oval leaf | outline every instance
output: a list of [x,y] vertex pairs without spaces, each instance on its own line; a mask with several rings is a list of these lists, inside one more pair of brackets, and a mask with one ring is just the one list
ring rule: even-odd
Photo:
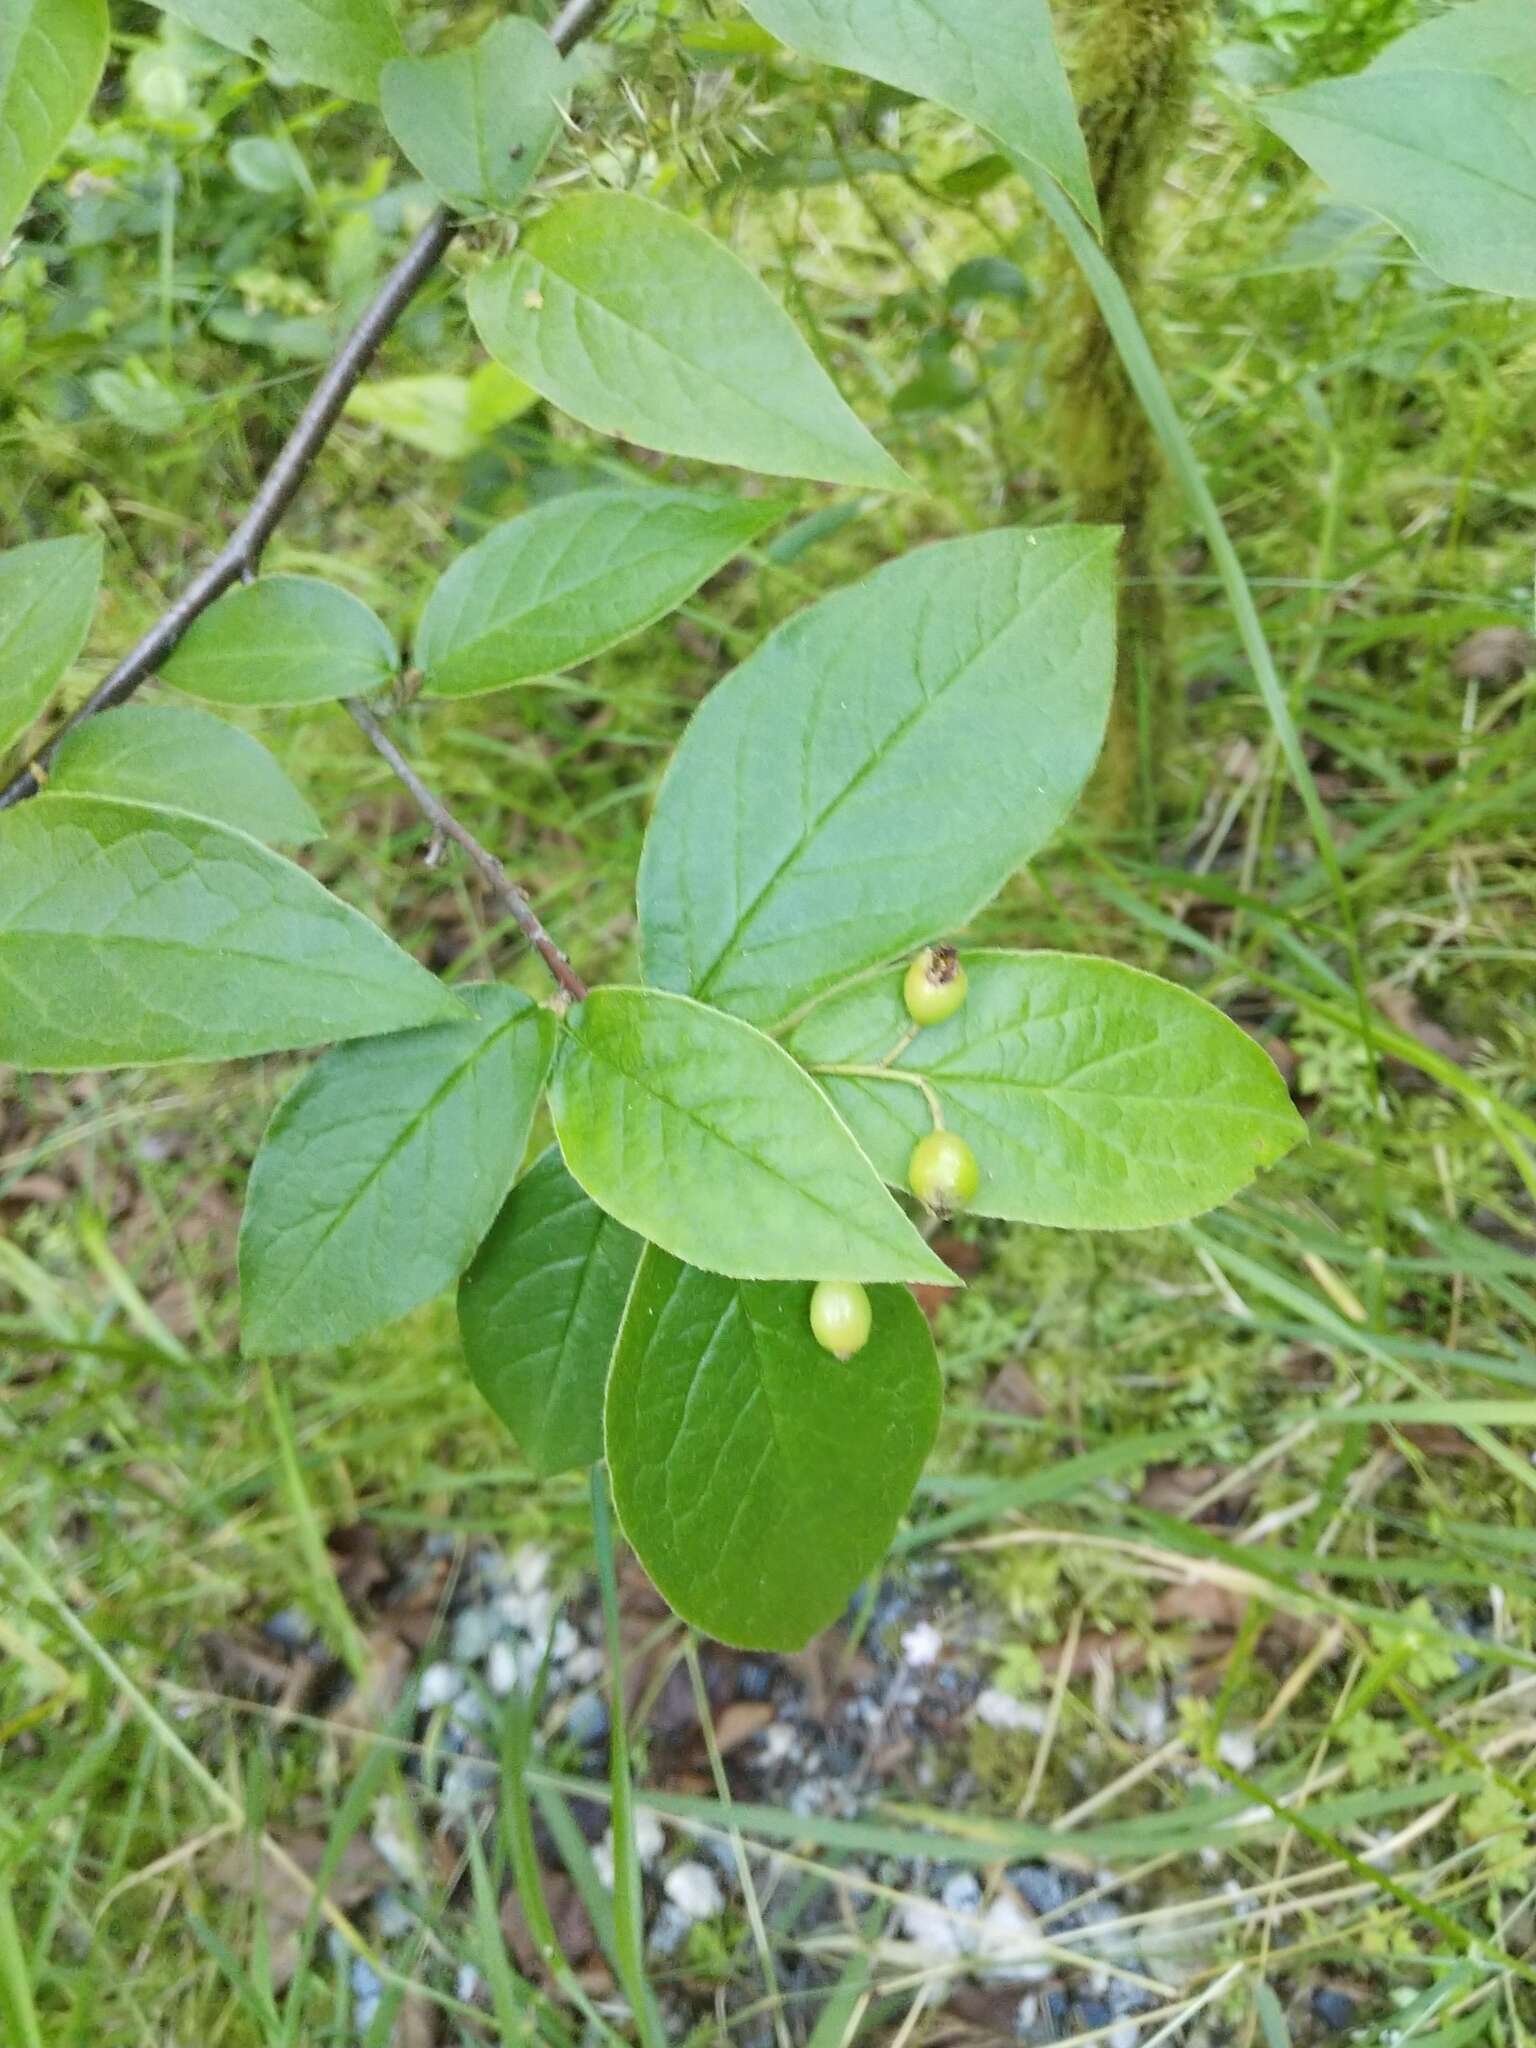
[[385,685],[398,670],[399,658],[393,636],[367,605],[341,587],[306,575],[274,574],[230,589],[194,622],[160,671],[163,681],[204,700],[249,706],[277,706],[317,702],[370,693]]
[[461,697],[546,675],[591,657],[671,611],[743,547],[784,514],[783,503],[658,489],[613,487],[574,492],[498,527],[456,561],[437,584],[425,609],[413,654],[429,695]]
[[558,132],[570,84],[565,63],[550,37],[530,19],[511,17],[494,23],[473,47],[424,58],[403,57],[386,64],[380,78],[381,107],[389,131],[408,159],[447,204],[463,211],[513,207],[533,181]]
[[[886,1179],[903,1183],[912,1146],[932,1126],[928,1104],[913,1078],[926,1081],[939,1099],[946,1123],[970,1143],[982,1171],[974,1212],[1018,1221],[1079,1229],[1142,1227],[1185,1219],[1222,1203],[1306,1136],[1273,1061],[1239,1026],[1186,989],[1107,959],[1042,952],[975,951],[963,955],[969,981],[965,1003],[952,1019],[912,1034],[897,971],[826,1001],[795,1030],[790,1049],[817,1075]],[[883,1067],[884,1075],[839,1075],[822,1070],[839,1066]]]
[[1310,85],[1260,102],[1257,112],[1341,198],[1379,214],[1401,233],[1428,266],[1450,283],[1523,298],[1536,297],[1536,97],[1524,96],[1496,77],[1445,70],[1410,71],[1389,68]]
[[1113,531],[1064,527],[1037,533],[1011,529],[919,549],[792,619],[704,701],[664,779],[641,859],[639,904],[646,979],[694,994],[764,1025],[789,1017],[814,995],[926,939],[960,928],[1062,822],[1100,749],[1114,675]]
[[187,707],[129,704],[96,716],[66,736],[48,765],[48,791],[109,797],[184,810],[232,826],[270,844],[299,844],[321,836],[321,822],[266,748],[249,735],[210,714]]
[[905,475],[850,411],[792,322],[758,278],[728,249],[685,217],[631,194],[591,193],[566,198],[534,225],[511,257],[474,277],[467,292],[472,320],[489,353],[561,408],[597,431],[662,451],[774,474],[890,489],[909,488]]
[[442,373],[374,380],[355,389],[345,405],[348,416],[373,425],[406,444],[447,460],[462,460],[473,454],[494,431],[538,402],[538,395],[495,363],[486,363],[468,377]]
[[809,1327],[810,1286],[743,1283],[692,1270],[651,1246],[644,1254],[628,1305],[606,1392],[606,1448],[617,1511],[626,1536],[658,1588],[682,1618],[727,1643],[745,1648],[795,1650],[839,1617],[853,1591],[885,1554],[937,1432],[942,1387],[927,1321],[906,1288],[874,1288],[872,1337],[850,1361],[838,1362],[816,1344]]
[[0,15],[0,248],[9,240],[35,189],[94,96],[106,60],[109,27],[106,0],[6,0]]
[[513,1190],[458,1290],[458,1316],[468,1369],[477,1387],[541,1476],[586,1467],[601,1459],[604,1386],[642,1242],[594,1204],[568,1172],[552,1146]]
[[38,1071],[228,1059],[373,1034],[462,1015],[462,1008],[445,988],[375,927],[297,867],[241,834],[179,812],[88,797],[48,794],[0,815],[0,1062]]
[[596,1203],[641,1236],[708,1270],[752,1278],[914,1279],[954,1285],[953,1274],[933,1254],[894,1202],[827,1099],[783,1049],[744,1023],[679,996],[632,988],[599,988],[567,1018],[568,1041],[556,1066],[550,1099],[566,1165]]
[[949,108],[1048,172],[1060,183],[1091,223],[1100,217],[1085,147],[1066,74],[1055,43],[1048,0],[945,0],[941,7],[928,0],[744,0],[749,13],[779,39],[818,61],[852,70]]
[[1390,42],[1368,68],[1374,72],[1390,69],[1477,71],[1498,78],[1519,93],[1536,93],[1536,13],[1527,0],[1470,0],[1432,18]]
[[10,745],[44,709],[52,690],[80,653],[92,620],[100,582],[103,547],[98,536],[65,537],[26,544],[0,553],[0,752]]
[[389,0],[153,0],[156,5],[218,43],[248,56],[267,57],[278,70],[358,100],[376,101],[381,67],[404,49]]
[[490,1227],[521,1162],[555,1043],[553,1017],[511,989],[492,985],[462,989],[470,1017],[338,1048],[317,1063],[277,1109],[252,1168],[239,1245],[244,1346],[251,1353],[289,1352],[340,1344],[397,1317],[454,1285]]

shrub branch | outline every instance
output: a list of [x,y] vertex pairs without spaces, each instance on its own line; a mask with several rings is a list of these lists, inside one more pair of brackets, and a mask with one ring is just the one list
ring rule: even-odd
[[[91,718],[128,700],[167,658],[196,619],[232,585],[255,574],[264,549],[328,439],[350,395],[385,340],[450,245],[457,228],[456,216],[439,208],[387,276],[381,288],[327,368],[245,514],[225,545],[34,757],[0,793],[0,811],[39,793],[50,760],[63,738]],[[558,48],[565,54],[595,28],[610,0],[568,0],[548,32]]]
[[359,699],[347,699],[346,708],[370,742],[408,791],[437,834],[452,840],[461,847],[494,896],[520,928],[561,989],[577,1003],[586,999],[587,988],[540,920],[527,894],[513,881],[500,861],[471,834],[416,772],[372,710]]

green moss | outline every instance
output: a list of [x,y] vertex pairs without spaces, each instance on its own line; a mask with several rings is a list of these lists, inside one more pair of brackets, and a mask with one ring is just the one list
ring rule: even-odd
[[[1052,396],[1049,416],[1057,466],[1083,520],[1119,523],[1124,529],[1118,687],[1099,784],[1111,815],[1124,815],[1141,760],[1143,807],[1151,810],[1156,786],[1156,756],[1168,739],[1175,705],[1169,607],[1160,573],[1156,508],[1163,471],[1156,444],[1091,295],[1073,268],[1053,297],[1058,337],[1050,365]],[[1102,215],[1105,248],[1138,308],[1146,312],[1148,268],[1157,237],[1156,196],[1187,130],[1197,71],[1210,13],[1209,0],[1070,0],[1060,17]]]

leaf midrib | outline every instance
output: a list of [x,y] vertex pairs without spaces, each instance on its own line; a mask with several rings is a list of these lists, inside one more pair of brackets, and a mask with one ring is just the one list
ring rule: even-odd
[[[589,284],[574,280],[533,249],[520,252],[523,260],[551,277],[614,324],[680,366],[689,375],[724,391],[781,435],[787,429],[833,453],[839,446],[827,428],[805,426],[797,417],[766,407],[756,392],[740,387],[709,363],[692,361],[666,338],[641,325],[599,297]],[[866,442],[895,467],[894,460],[858,418],[819,362],[807,351],[811,365],[823,383],[817,395],[824,400],[828,395],[846,416],[839,424],[854,431],[850,439],[862,449]],[[745,280],[762,293],[772,310],[788,321],[788,316],[745,265],[740,265]],[[797,342],[804,348],[803,339],[790,323]],[[725,249],[726,258],[733,263],[738,261]],[[506,289],[510,297],[512,286],[510,278]],[[852,451],[845,445],[842,454]]]
[[[766,1160],[708,1122],[695,1111],[660,1092],[640,1076],[630,1072],[612,1056],[600,1054],[579,1032],[568,1026],[575,1041],[593,1060],[600,1060],[616,1075],[694,1126],[715,1141],[794,1193],[799,1199],[837,1221],[845,1231],[851,1227],[845,1214],[830,1202],[824,1201],[803,1184],[788,1177]],[[850,1134],[846,1134],[853,1150],[865,1164],[882,1200],[894,1207],[887,1189]],[[859,1235],[888,1254],[892,1245],[872,1238],[867,1230],[859,1229]],[[822,1100],[814,1081],[786,1054],[792,1066]],[[835,1110],[828,1104],[829,1115],[837,1122]]]
[[[400,1154],[446,1099],[458,1089],[476,1066],[509,1033],[539,1013],[521,1010],[499,1025],[448,1074],[428,1101],[401,1127],[390,1147],[369,1169],[340,1208],[332,1211],[327,1221],[284,1286],[298,1288],[316,1258],[357,1209],[379,1179],[395,1164]],[[293,1112],[296,1117],[303,1106],[296,1101]]]
[[1092,552],[1086,549],[1032,597],[1028,610],[1016,611],[933,692],[924,691],[910,713],[892,731],[883,747],[871,756],[813,820],[803,828],[797,840],[744,909],[738,912],[731,930],[701,978],[694,982],[692,993],[702,1001],[765,902],[840,808],[887,760],[931,710],[964,682],[967,675],[1068,579],[1092,560]]

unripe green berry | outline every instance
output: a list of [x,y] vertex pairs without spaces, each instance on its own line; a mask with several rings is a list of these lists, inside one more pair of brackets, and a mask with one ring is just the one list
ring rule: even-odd
[[823,1281],[816,1285],[811,1298],[810,1319],[812,1332],[818,1344],[840,1359],[847,1360],[861,1350],[868,1341],[872,1327],[872,1309],[866,1289],[858,1283]]
[[904,1002],[910,1016],[918,1026],[938,1025],[955,1014],[964,1002],[967,990],[967,974],[952,946],[928,947],[911,961],[903,985]]
[[909,1165],[909,1184],[913,1193],[930,1209],[941,1215],[950,1215],[967,1206],[977,1193],[980,1175],[975,1155],[963,1138],[948,1130],[935,1130],[920,1140],[913,1150]]

